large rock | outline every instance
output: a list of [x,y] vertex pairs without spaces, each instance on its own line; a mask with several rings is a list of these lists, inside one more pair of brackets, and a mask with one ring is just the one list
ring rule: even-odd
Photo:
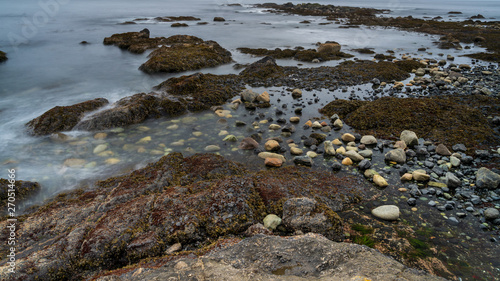
[[339,43],[335,42],[325,42],[327,43],[320,44],[317,50],[318,53],[327,54],[337,54],[339,53],[341,49],[341,45]]
[[364,157],[360,155],[360,154],[353,150],[349,150],[344,153],[344,156],[349,157],[352,161],[357,162],[363,161]]
[[250,137],[246,137],[241,141],[239,145],[239,149],[247,150],[251,150],[255,149],[259,147],[259,143],[257,141]]
[[24,200],[31,196],[36,195],[36,193],[40,191],[40,187],[39,183],[35,182],[25,181],[15,179],[13,191],[8,191],[10,189],[12,190],[12,183],[7,179],[0,178],[0,215],[7,215],[8,209],[7,207],[9,202],[12,204],[12,201],[8,200],[11,194],[15,192],[15,204],[19,204]]
[[331,141],[325,141],[324,143],[324,147],[325,153],[326,155],[330,155],[331,156],[336,154],[336,151]]
[[74,128],[87,113],[94,111],[107,104],[109,101],[103,98],[98,98],[93,100],[87,101],[69,106],[57,106],[51,109],[40,116],[32,120],[26,124],[29,130],[28,132],[33,135],[46,135],[62,131],[68,131]]
[[195,70],[208,67],[214,67],[223,64],[228,63],[232,61],[231,54],[229,51],[223,48],[216,41],[205,41],[201,43],[193,43],[175,44],[168,46],[163,46],[150,53],[148,61],[140,66],[139,69],[147,73],[154,73],[163,72],[172,73],[190,70]]
[[397,206],[393,205],[384,205],[376,208],[372,210],[372,215],[373,215],[378,218],[390,221],[396,220],[399,218],[400,212],[399,208]]
[[101,130],[118,127],[121,127],[142,122],[149,118],[156,118],[164,116],[172,117],[182,114],[186,111],[186,107],[180,102],[171,100],[164,95],[158,94],[149,94],[142,93],[124,98],[116,102],[112,108],[97,112],[97,113],[90,116],[76,125],[75,128],[82,130]]
[[377,144],[377,140],[374,136],[370,135],[366,135],[362,137],[360,141],[361,144],[370,145]]
[[500,175],[496,173],[493,172],[487,168],[483,167],[482,167],[477,171],[476,178],[476,186],[479,188],[491,189],[495,189],[499,187],[500,183]]
[[319,204],[316,200],[304,197],[300,198],[293,198],[286,201],[283,205],[283,222],[285,226],[296,231],[302,231],[303,233],[312,232],[321,234],[330,239],[335,241],[339,241],[343,239],[342,220],[338,215],[325,205]]
[[405,130],[401,132],[400,139],[408,146],[413,146],[418,145],[418,138],[415,132],[407,130]]
[[404,164],[406,161],[406,154],[404,150],[400,148],[389,151],[385,155],[385,160],[388,161],[397,162],[395,163]]
[[[56,280],[71,279],[75,276],[92,276],[115,269],[138,265],[144,260],[164,256],[166,250],[176,243],[181,243],[184,249],[193,249],[202,244],[208,244],[220,237],[244,235],[249,226],[261,223],[264,215],[270,213],[281,213],[284,202],[298,194],[317,200],[318,204],[313,215],[326,216],[329,223],[337,222],[334,212],[340,211],[358,203],[364,196],[364,191],[370,187],[351,176],[339,176],[323,171],[312,171],[305,168],[287,167],[267,171],[251,172],[240,165],[213,154],[198,154],[185,158],[179,153],[172,153],[142,169],[134,171],[129,174],[97,182],[94,189],[70,191],[39,208],[25,211],[23,221],[16,225],[17,240],[16,253],[31,253],[27,255],[16,255],[16,277],[20,280]],[[7,276],[8,265],[4,263],[0,265],[0,279],[10,280]],[[0,252],[7,252],[10,246],[0,242]],[[0,232],[0,240],[7,241],[8,232]],[[0,229],[7,229],[8,221],[4,220],[0,222]],[[338,228],[326,229],[327,234]]]

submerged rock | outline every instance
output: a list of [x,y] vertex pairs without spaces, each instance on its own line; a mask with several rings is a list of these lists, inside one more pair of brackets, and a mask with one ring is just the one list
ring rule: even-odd
[[[172,153],[146,167],[128,174],[96,183],[96,188],[71,192],[56,198],[35,212],[25,214],[22,224],[18,224],[18,252],[32,251],[33,255],[17,256],[18,278],[28,280],[36,278],[45,280],[52,279],[61,280],[62,276],[89,276],[96,273],[137,264],[144,258],[162,256],[172,244],[181,243],[185,249],[195,248],[224,235],[243,235],[249,226],[262,222],[266,213],[283,213],[283,203],[299,194],[314,198],[318,202],[314,212],[330,218],[336,217],[335,211],[339,211],[363,198],[363,190],[369,188],[354,177],[338,177],[330,173],[311,171],[305,168],[289,167],[258,172],[250,172],[240,165],[213,154],[199,154],[186,158],[179,153]],[[9,267],[4,264],[0,269],[3,275]],[[8,223],[4,220],[0,222],[0,227],[5,229]],[[0,250],[5,251],[9,245],[0,245]],[[62,261],[73,260],[79,264]],[[38,239],[32,239],[36,234]]]
[[212,67],[231,62],[232,60],[230,52],[223,48],[216,41],[206,41],[199,43],[191,43],[175,44],[168,46],[162,46],[151,53],[147,62],[141,65],[139,69],[147,73],[152,73],[165,72],[169,73],[176,72],[180,72],[190,70],[195,70],[208,67]]
[[1,51],[0,52],[0,63],[6,61],[8,59],[5,52]]
[[108,104],[108,100],[102,98],[98,98],[93,100],[87,101],[69,106],[57,106],[51,109],[40,116],[32,120],[26,124],[30,134],[38,136],[42,135],[46,135],[63,131],[68,131],[74,128],[83,117],[87,113],[94,111],[107,104]]

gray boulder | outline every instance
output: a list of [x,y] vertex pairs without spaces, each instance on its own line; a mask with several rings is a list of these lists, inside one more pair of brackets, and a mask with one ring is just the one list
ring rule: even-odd
[[478,188],[495,189],[499,186],[500,182],[500,175],[493,172],[487,168],[483,167],[477,171],[476,180],[476,185]]
[[332,240],[341,240],[343,237],[342,222],[339,216],[324,204],[319,204],[316,200],[304,197],[300,198],[293,198],[286,201],[283,206],[283,225],[296,231],[302,231],[303,233],[312,232],[321,234]]
[[418,145],[418,138],[415,132],[407,130],[405,130],[401,133],[400,138],[401,140],[405,142],[407,146],[411,146]]
[[403,149],[399,148],[398,149],[392,150],[385,154],[385,160],[390,161],[392,161],[400,164],[404,164],[406,161],[406,154]]

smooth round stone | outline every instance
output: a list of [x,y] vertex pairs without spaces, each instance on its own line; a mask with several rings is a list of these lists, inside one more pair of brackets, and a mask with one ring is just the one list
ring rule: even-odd
[[269,129],[272,130],[280,130],[281,128],[281,126],[277,124],[271,124],[270,126],[269,124]]
[[284,162],[280,159],[276,158],[266,158],[265,160],[265,164],[266,166],[275,167],[281,167],[283,163]]
[[388,185],[387,181],[381,176],[379,175],[374,175],[373,178],[374,183],[378,186],[380,187],[384,187],[388,186]]
[[362,150],[358,152],[359,154],[360,155],[365,158],[371,158],[373,154],[373,151],[368,149],[364,149],[366,150]]
[[195,137],[199,137],[203,135],[203,133],[198,131],[196,131],[191,134],[195,136]]
[[347,157],[342,160],[342,164],[348,166],[353,165],[353,161],[348,157]]
[[228,142],[237,142],[237,137],[233,135],[227,135],[223,140],[223,141]]
[[338,139],[334,139],[332,142],[333,145],[341,146],[342,144],[342,142]]
[[377,139],[374,136],[370,135],[366,135],[361,138],[360,143],[368,145],[375,144],[377,143]]
[[140,132],[145,132],[150,130],[150,128],[146,126],[140,126],[136,128],[138,129],[136,130],[142,131]]
[[103,157],[107,157],[112,156],[115,154],[112,151],[108,150],[106,151],[104,151],[97,154],[98,156]]
[[346,133],[342,135],[341,139],[346,142],[350,142],[355,141],[355,136],[349,133]]
[[97,146],[96,146],[93,151],[94,154],[98,154],[104,151],[108,148],[108,145],[106,144],[101,144]]
[[125,131],[124,128],[116,128],[109,130],[114,133],[121,133]]
[[314,158],[318,156],[319,155],[315,152],[313,151],[309,151],[305,154],[308,156],[312,158]]
[[164,151],[158,150],[151,150],[150,153],[152,155],[164,155]]
[[93,161],[88,163],[83,167],[87,169],[91,169],[97,166],[97,162]]
[[221,136],[228,135],[229,133],[229,132],[225,130],[221,130],[218,135]]
[[109,165],[113,165],[119,163],[120,161],[120,159],[116,158],[108,158],[110,159],[106,159],[105,162],[105,163]]
[[290,122],[293,123],[299,123],[300,121],[300,117],[290,117]]
[[299,148],[295,147],[291,147],[290,149],[290,153],[293,155],[299,155],[303,154],[303,150]]
[[175,141],[177,142],[173,142],[172,141],[171,146],[184,146],[184,141]]
[[205,147],[204,150],[208,152],[215,152],[220,150],[221,148],[217,145],[209,145]]
[[151,141],[153,139],[149,136],[145,137],[141,139],[137,142],[135,143],[138,144],[145,144]]
[[105,139],[107,136],[107,134],[102,132],[100,133],[98,133],[94,135],[94,139],[99,140]]
[[83,159],[71,158],[70,159],[66,159],[63,164],[64,166],[73,167],[81,167],[87,163],[87,161]]
[[398,207],[394,205],[384,205],[376,208],[371,211],[372,215],[376,217],[384,220],[393,221],[398,219],[400,215],[400,211]]

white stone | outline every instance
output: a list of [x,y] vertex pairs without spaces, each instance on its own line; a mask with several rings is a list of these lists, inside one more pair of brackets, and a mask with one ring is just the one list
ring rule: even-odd
[[376,208],[371,211],[372,215],[373,215],[378,218],[390,221],[396,220],[399,218],[400,212],[399,208],[397,206],[393,205],[384,205]]

